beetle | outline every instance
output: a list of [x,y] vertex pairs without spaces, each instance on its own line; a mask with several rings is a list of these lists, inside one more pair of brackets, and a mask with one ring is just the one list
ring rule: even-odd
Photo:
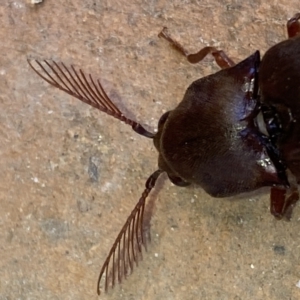
[[288,39],[270,48],[260,60],[259,50],[236,65],[222,50],[207,46],[194,54],[190,54],[176,41],[169,34],[166,27],[158,35],[167,41],[191,63],[197,63],[209,54],[213,56],[216,62],[222,68],[219,72],[196,80],[188,87],[182,100],[176,108],[163,114],[159,120],[157,134],[147,130],[139,123],[125,116],[107,95],[99,81],[72,66],[67,68],[63,63],[35,60],[36,66],[28,59],[29,66],[42,78],[53,86],[131,126],[133,130],[139,134],[152,139],[158,152],[158,168],[146,181],[145,190],[119,233],[101,269],[96,290],[100,295],[100,281],[105,277],[105,291],[112,287],[132,270],[146,242],[144,235],[144,212],[146,199],[161,173],[166,172],[171,182],[178,186],[198,185],[213,197],[227,197],[254,190],[266,186],[271,187],[271,213],[278,219],[290,219],[293,208],[299,198],[298,187],[300,180],[300,70],[300,14],[298,13],[287,22]]

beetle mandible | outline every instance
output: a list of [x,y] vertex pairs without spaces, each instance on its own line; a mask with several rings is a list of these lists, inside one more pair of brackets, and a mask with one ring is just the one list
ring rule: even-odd
[[152,139],[159,154],[158,161],[158,169],[148,178],[144,192],[117,237],[101,269],[96,292],[100,293],[100,281],[105,274],[105,291],[123,278],[138,260],[138,256],[146,242],[143,232],[143,218],[146,199],[161,173],[166,172],[171,182],[178,186],[199,185],[210,195],[216,197],[227,197],[254,190],[264,186],[271,186],[271,213],[278,219],[284,218],[290,219],[293,207],[299,199],[298,186],[300,178],[300,45],[300,12],[287,22],[288,39],[270,48],[260,61],[260,52],[256,52],[236,65],[222,50],[207,46],[194,54],[190,54],[176,41],[171,38],[165,27],[158,36],[165,39],[191,63],[197,63],[210,53],[222,70],[214,74],[198,79],[189,86],[182,100],[176,108],[163,114],[159,120],[157,133],[149,132],[140,124],[126,117],[106,94],[99,80],[95,81],[91,75],[86,75],[81,69],[77,70],[72,66],[68,68],[62,63],[35,60],[39,70],[28,60],[32,69],[48,83],[86,103],[128,124],[139,134]]

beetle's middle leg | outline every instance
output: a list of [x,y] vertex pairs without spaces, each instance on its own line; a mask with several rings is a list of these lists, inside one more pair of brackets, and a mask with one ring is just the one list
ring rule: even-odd
[[300,35],[300,23],[299,21],[300,17],[300,13],[296,13],[292,18],[288,20],[287,25],[287,29],[289,38],[291,38],[295,36]]
[[270,208],[271,212],[276,218],[280,220],[280,219],[285,218],[286,220],[290,220],[291,218],[293,209],[299,199],[299,194],[297,188],[293,188],[287,193],[288,191],[284,188],[276,187],[272,187],[271,190],[270,198],[271,202]]
[[215,47],[211,47],[209,46],[205,47],[196,53],[192,54],[188,54],[188,53],[180,43],[179,43],[175,40],[169,35],[166,27],[164,27],[158,36],[163,38],[167,40],[171,45],[173,47],[179,52],[186,57],[189,62],[194,64],[199,62],[205,58],[208,54],[211,54],[214,58],[217,64],[223,69],[225,69],[234,66],[235,64],[225,53],[225,52],[221,50],[217,50]]

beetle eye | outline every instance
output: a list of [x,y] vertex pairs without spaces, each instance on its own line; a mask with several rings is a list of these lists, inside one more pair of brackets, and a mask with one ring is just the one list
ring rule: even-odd
[[167,119],[170,112],[169,110],[168,112],[164,113],[160,118],[158,124],[158,129],[159,129],[163,126]]
[[256,118],[257,126],[260,132],[265,135],[268,136],[269,136],[269,134],[267,130],[264,118],[262,111],[260,111],[257,116]]

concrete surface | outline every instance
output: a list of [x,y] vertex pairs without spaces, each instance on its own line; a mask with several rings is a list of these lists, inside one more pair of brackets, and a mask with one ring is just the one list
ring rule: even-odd
[[[45,1],[36,7],[22,0],[0,1],[1,26],[0,65],[0,145],[1,161],[0,186],[0,299],[97,299],[96,284],[99,270],[117,234],[143,190],[145,180],[157,168],[157,154],[150,140],[137,135],[130,128],[49,86],[29,69],[26,58],[50,58],[83,68],[99,78],[112,98],[120,100],[140,122],[155,128],[160,115],[180,101],[187,86],[195,79],[215,72],[219,69],[210,57],[196,66],[190,65],[165,42],[156,37],[162,27],[167,26],[172,34],[192,52],[206,45],[213,45],[224,50],[237,61],[243,59],[259,48],[262,52],[286,37],[285,25],[287,18],[300,11],[299,0],[268,1],[176,0],[91,1],[87,0]],[[295,285],[300,279],[300,209],[296,208],[292,222],[277,222],[269,212],[268,189],[228,200],[211,198],[198,188],[180,188],[173,186],[166,180],[160,180],[161,190],[156,199],[151,224],[152,243],[139,266],[123,284],[100,299],[256,299],[293,300],[300,299],[300,288]]]

